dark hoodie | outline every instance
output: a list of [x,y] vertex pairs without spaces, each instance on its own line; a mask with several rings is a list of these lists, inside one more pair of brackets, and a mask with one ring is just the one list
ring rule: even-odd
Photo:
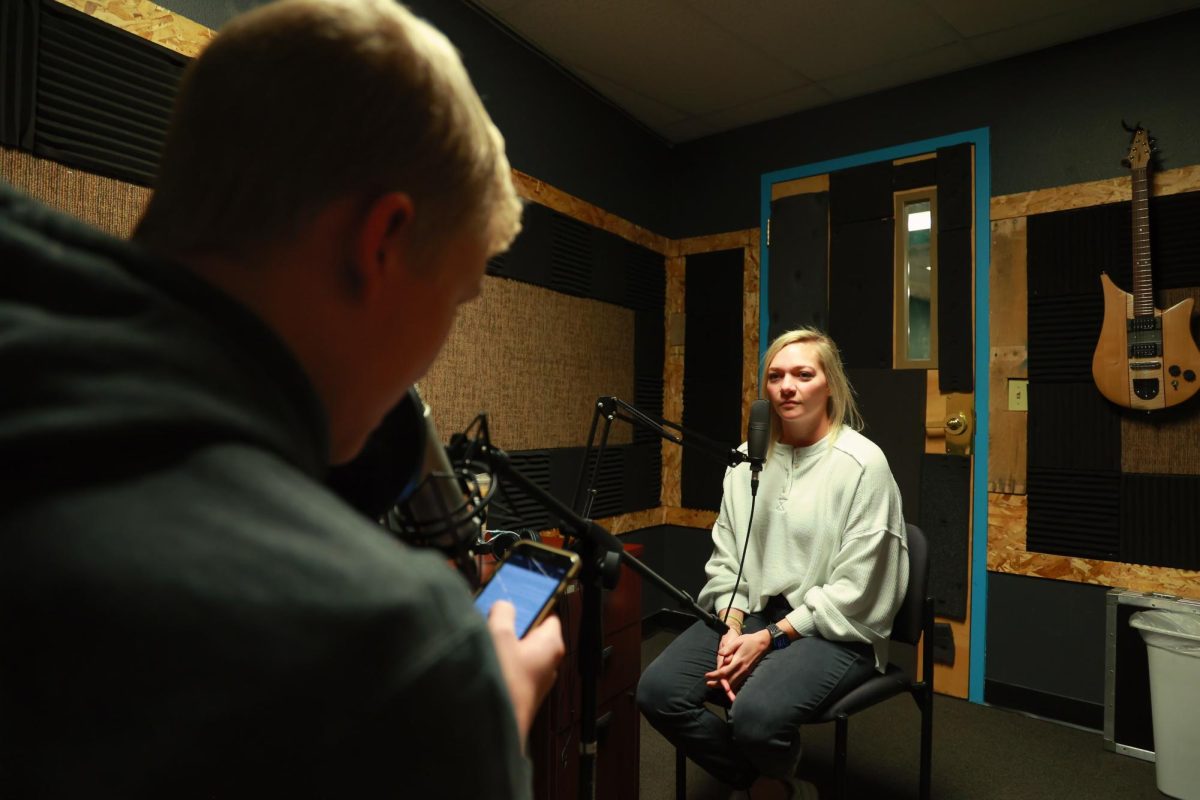
[[246,309],[187,271],[31,202],[0,183],[0,611],[0,797],[353,797],[380,794],[417,797],[521,797],[529,794],[528,772],[493,649],[464,583],[441,559],[403,547],[322,486],[328,447],[325,415],[306,376],[279,339]]

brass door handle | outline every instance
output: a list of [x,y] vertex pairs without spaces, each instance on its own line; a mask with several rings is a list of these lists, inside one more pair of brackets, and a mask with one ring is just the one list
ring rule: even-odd
[[955,403],[960,409],[951,416],[947,417],[944,424],[946,435],[946,452],[955,455],[970,455],[973,435],[974,435],[974,416],[973,409],[969,406],[965,407],[960,403]]

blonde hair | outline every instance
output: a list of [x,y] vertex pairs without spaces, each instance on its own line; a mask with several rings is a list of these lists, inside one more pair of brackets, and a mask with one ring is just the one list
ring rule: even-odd
[[[864,423],[856,403],[853,389],[846,375],[837,346],[829,336],[816,328],[803,327],[785,332],[772,341],[763,356],[759,387],[759,396],[765,398],[765,390],[770,365],[781,350],[790,345],[800,343],[813,345],[830,392],[826,411],[831,423],[830,430],[832,443],[843,424],[861,432]],[[771,430],[770,439],[772,446],[781,439],[782,425],[776,410],[771,405]]]
[[390,191],[404,191],[413,199],[412,240],[414,251],[423,256],[457,236],[473,236],[493,254],[506,248],[520,229],[521,204],[516,194],[502,138],[473,87],[456,50],[442,34],[393,0],[280,0],[233,19],[188,68],[181,83],[153,196],[134,238],[169,253],[226,253],[282,239],[299,231],[323,208],[338,198],[360,196],[367,200]]

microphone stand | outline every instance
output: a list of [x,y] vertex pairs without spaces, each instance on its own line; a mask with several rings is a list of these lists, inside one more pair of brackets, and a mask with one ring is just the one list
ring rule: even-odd
[[616,536],[591,520],[577,513],[513,467],[509,455],[489,442],[484,421],[482,438],[471,445],[469,459],[485,463],[494,473],[515,483],[524,491],[560,519],[563,529],[576,539],[576,548],[581,557],[582,612],[580,626],[579,666],[581,683],[581,708],[579,796],[582,800],[595,797],[595,764],[597,751],[596,720],[598,666],[602,658],[602,630],[601,617],[602,583],[609,589],[615,587],[619,574],[619,565],[624,564],[674,599],[676,603],[720,635],[729,629],[716,615],[701,608],[688,593],[676,587],[645,564],[625,551]]
[[658,434],[662,438],[680,446],[691,446],[729,467],[733,467],[750,460],[749,456],[736,448],[729,448],[697,432],[687,429],[681,425],[661,418],[652,418],[636,407],[614,396],[599,396],[596,403],[585,452],[583,465],[572,502],[573,507],[578,508],[587,470],[588,460],[592,452],[599,420],[602,416],[605,421],[597,454],[587,485],[587,498],[580,514],[588,517],[596,495],[595,484],[599,467],[605,451],[612,422],[617,419],[641,426]]
[[[683,446],[691,446],[729,467],[750,461],[749,455],[735,448],[730,448],[679,424],[661,418],[655,419],[634,406],[614,396],[602,396],[597,399],[579,478],[571,506],[578,508],[600,418],[605,419],[600,442],[587,484],[586,499],[578,516],[570,515],[588,523],[593,530],[603,531],[605,539],[595,539],[611,552],[615,547],[622,560],[673,598],[679,607],[702,621],[721,637],[729,627],[715,615],[701,608],[690,595],[674,586],[624,551],[616,537],[587,520],[597,495],[595,484],[613,421],[619,419],[651,430],[667,441]],[[596,751],[595,728],[595,701],[597,665],[600,659],[602,631],[600,625],[600,588],[595,580],[585,578],[581,627],[580,666],[583,698],[581,702],[581,730],[580,798],[594,798],[594,767]],[[614,588],[619,574],[614,569],[611,576],[605,575],[607,588]],[[595,559],[584,559],[584,565]]]

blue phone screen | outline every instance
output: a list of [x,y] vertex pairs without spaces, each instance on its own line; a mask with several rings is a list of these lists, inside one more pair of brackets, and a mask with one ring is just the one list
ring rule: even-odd
[[518,637],[524,637],[546,602],[552,597],[568,568],[568,564],[538,559],[521,552],[517,549],[509,555],[475,599],[475,605],[486,617],[496,600],[506,600],[512,603],[516,610],[515,626]]

